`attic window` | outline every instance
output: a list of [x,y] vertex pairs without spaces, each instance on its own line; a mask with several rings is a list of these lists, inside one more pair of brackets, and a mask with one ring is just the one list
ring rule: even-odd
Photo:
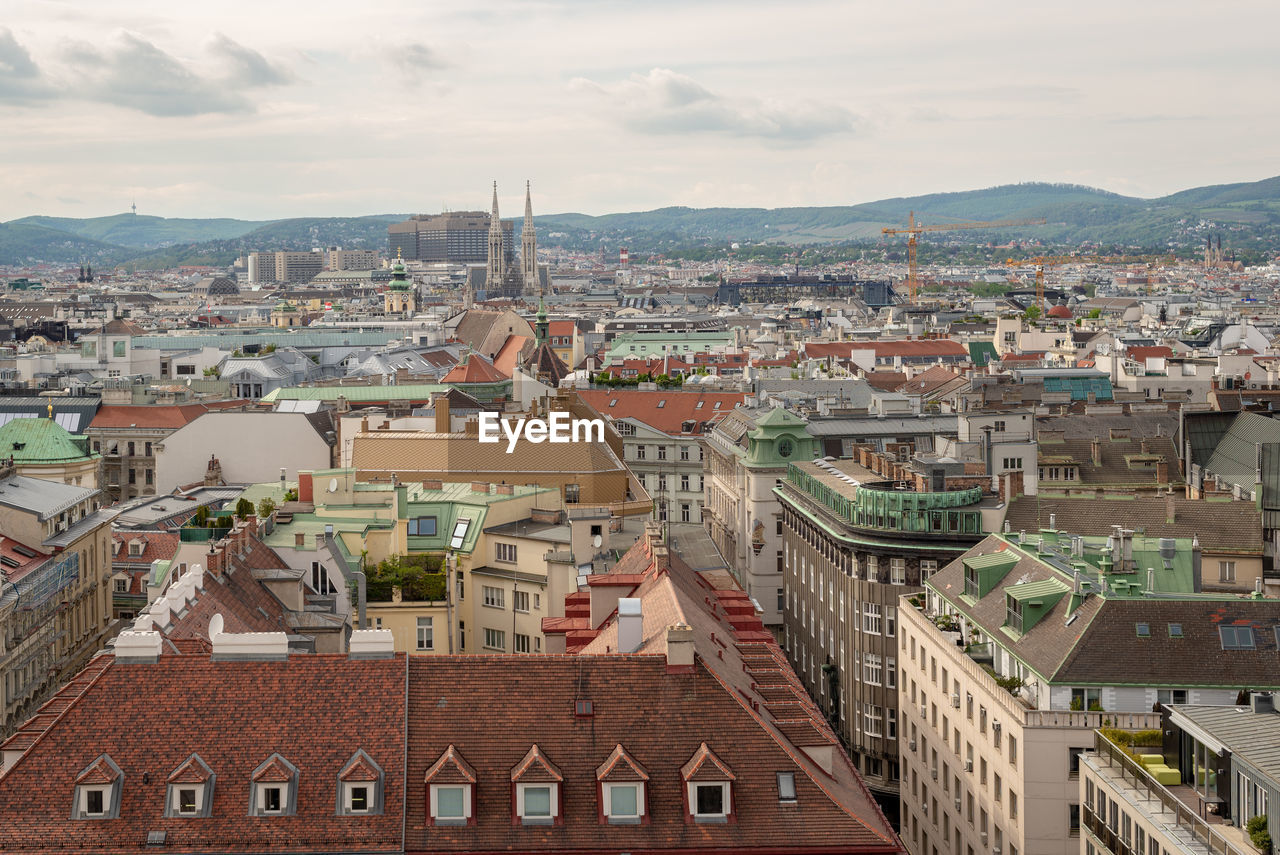
[[1145,638],[1150,637],[1151,633],[1149,623],[1141,622],[1135,624],[1136,630],[1136,634],[1138,637]]
[[704,403],[703,401],[698,401],[695,405],[695,409],[700,409],[703,407]]
[[1219,631],[1223,650],[1238,650],[1255,649],[1255,644],[1252,626],[1220,626]]
[[212,791],[215,776],[209,766],[196,754],[192,754],[168,776],[165,817],[209,817],[212,803]]
[[796,802],[797,796],[795,782],[795,777],[793,772],[779,772],[777,775],[779,801],[786,804],[792,804]]
[[1168,634],[1170,638],[1183,638],[1183,631],[1181,623],[1170,623],[1168,626]]
[[298,769],[277,753],[270,757],[256,768],[252,775],[251,806],[251,816],[263,816],[292,815],[296,813],[296,800],[298,784]]
[[593,716],[593,702],[589,699],[580,699],[575,701],[575,717],[589,717]]
[[666,399],[660,399],[655,407],[660,409],[665,407]]
[[456,523],[452,535],[450,546],[454,549],[461,548],[470,526],[471,520],[467,518],[461,518]]
[[713,409],[719,409],[721,405],[721,401],[717,401],[713,402]]
[[611,399],[609,406],[614,407],[618,403],[618,399]]

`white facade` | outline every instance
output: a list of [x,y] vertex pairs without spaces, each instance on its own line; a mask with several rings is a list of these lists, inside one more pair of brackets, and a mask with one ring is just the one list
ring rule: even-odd
[[156,446],[156,493],[165,495],[177,486],[203,481],[211,455],[217,458],[222,468],[222,479],[229,484],[257,483],[277,477],[283,468],[287,481],[296,481],[298,470],[328,469],[332,464],[330,445],[315,430],[305,414],[278,412],[208,412],[176,431]]

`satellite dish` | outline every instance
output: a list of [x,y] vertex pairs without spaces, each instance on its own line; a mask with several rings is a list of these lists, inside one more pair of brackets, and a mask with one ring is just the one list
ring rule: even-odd
[[597,534],[593,538],[593,547],[598,548],[602,545],[602,536]]
[[214,637],[223,633],[224,623],[224,619],[220,613],[216,613],[210,620],[209,625],[209,637],[212,642]]
[[338,481],[336,477],[330,479],[328,487],[328,492],[332,493],[337,491],[338,487]]

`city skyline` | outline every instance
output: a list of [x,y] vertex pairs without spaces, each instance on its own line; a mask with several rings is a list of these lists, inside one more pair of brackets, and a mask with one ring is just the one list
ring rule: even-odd
[[[36,214],[83,217],[137,210],[163,216],[233,216],[247,219],[481,208],[496,177],[504,210],[519,211],[525,179],[532,179],[539,211],[599,214],[677,205],[775,207],[852,204],[884,198],[1032,181],[1076,183],[1147,198],[1199,185],[1258,180],[1276,172],[1265,142],[1280,120],[1255,113],[1278,69],[1265,37],[1280,11],[1259,3],[1231,3],[1207,18],[1201,6],[1165,4],[1158,13],[1093,4],[1053,13],[1000,3],[922,11],[911,17],[879,7],[817,1],[780,8],[769,4],[497,3],[478,9],[421,8],[391,0],[363,4],[360,15],[286,5],[265,10],[236,0],[209,14],[135,0],[75,8],[70,4],[15,2],[0,29],[0,103],[10,132],[1,146],[0,220]],[[1222,147],[1224,129],[1235,124],[1255,131]]]

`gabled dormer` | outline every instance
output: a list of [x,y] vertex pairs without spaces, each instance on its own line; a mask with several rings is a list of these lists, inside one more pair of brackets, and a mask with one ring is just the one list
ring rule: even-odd
[[338,795],[336,813],[342,816],[379,815],[383,813],[385,775],[380,765],[361,748],[344,765],[338,774]]
[[474,808],[477,777],[475,770],[459,753],[451,743],[445,751],[425,773],[425,782],[428,788],[428,818],[431,825],[442,826],[475,824]]
[[986,554],[965,557],[961,560],[964,567],[965,580],[962,598],[971,603],[980,600],[1000,584],[1018,562],[1018,557],[1010,549]]
[[732,786],[736,778],[728,766],[704,742],[680,770],[685,784],[686,816],[694,822],[705,823],[727,823],[733,815],[733,797]]
[[622,745],[618,744],[608,758],[596,770],[601,821],[610,824],[638,824],[648,821],[647,800],[647,783],[650,777],[644,767],[630,755]]
[[164,816],[169,817],[209,817],[211,810],[216,776],[211,769],[198,755],[193,753],[168,776]]
[[297,768],[277,753],[272,755],[254,770],[251,779],[251,787],[249,815],[263,817],[290,815],[296,814],[299,772]]
[[562,816],[560,800],[563,776],[559,769],[541,751],[535,743],[520,762],[510,771],[513,790],[513,824],[534,825],[545,825],[560,824]]
[[72,815],[74,819],[114,819],[119,817],[123,774],[118,765],[106,754],[102,754],[80,772],[74,780],[73,806]]

